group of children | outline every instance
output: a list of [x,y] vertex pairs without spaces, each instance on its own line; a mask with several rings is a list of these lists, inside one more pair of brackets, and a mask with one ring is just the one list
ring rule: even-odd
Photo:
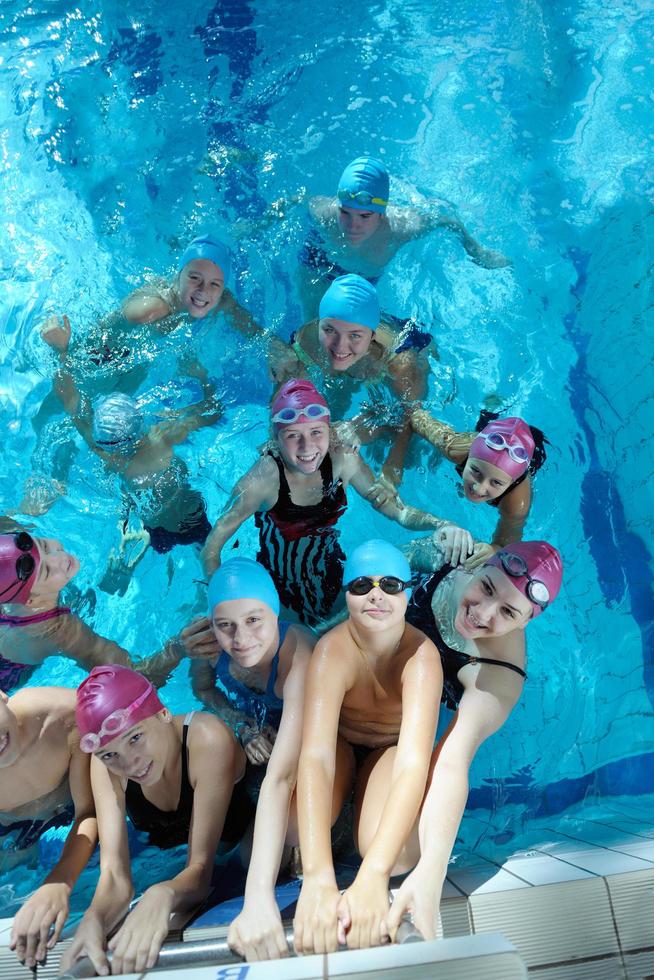
[[[560,553],[547,542],[520,540],[531,505],[531,478],[544,459],[543,434],[518,417],[480,419],[479,431],[457,432],[420,407],[428,387],[430,335],[381,313],[374,282],[403,243],[440,225],[456,232],[470,257],[492,269],[508,263],[477,244],[458,220],[439,211],[427,216],[388,206],[389,180],[382,162],[365,156],[347,165],[333,200],[318,198],[309,203],[315,226],[300,255],[305,302],[322,283],[318,312],[286,342],[266,335],[226,288],[232,259],[225,245],[208,235],[195,239],[183,255],[174,281],[150,284],[130,296],[94,342],[92,362],[115,366],[117,392],[97,396],[89,387],[89,350],[71,354],[71,323],[52,318],[41,335],[60,357],[53,390],[91,450],[120,480],[141,518],[144,542],[160,553],[198,543],[208,582],[208,609],[154,655],[140,659],[92,630],[59,597],[81,565],[57,540],[36,536],[7,520],[0,538],[0,688],[12,692],[48,654],[65,654],[91,673],[75,691],[23,687],[0,702],[0,843],[5,868],[24,859],[46,828],[72,823],[60,860],[15,917],[11,944],[29,966],[43,959],[62,933],[72,887],[100,839],[100,875],[95,893],[63,961],[65,966],[88,954],[99,974],[140,971],[154,964],[173,913],[195,910],[209,894],[216,851],[239,843],[248,866],[243,909],[229,928],[229,946],[249,960],[280,957],[288,952],[274,887],[291,848],[299,845],[303,881],[294,921],[294,945],[298,954],[367,947],[392,940],[403,915],[410,912],[424,937],[435,936],[441,890],[467,796],[469,767],[480,744],[501,727],[519,698],[526,678],[525,627],[555,599],[563,578]],[[124,352],[137,323],[167,334],[185,319],[202,320],[224,311],[238,329],[265,341],[275,390],[270,409],[270,438],[249,470],[236,482],[228,504],[212,527],[187,467],[173,451],[194,429],[215,424],[222,414],[206,370],[196,359],[184,369],[200,383],[202,399],[184,412],[147,429],[136,397],[138,382]],[[412,435],[426,439],[457,467],[466,500],[497,506],[499,519],[492,542],[476,541],[466,529],[405,503],[397,492]],[[347,557],[338,541],[350,485],[380,513],[410,530],[433,532],[400,549],[380,539],[363,540]],[[134,907],[126,817],[159,848],[188,843],[187,864],[180,873],[147,889]],[[400,407],[394,418],[333,420],[347,411],[353,392],[370,383],[386,385]],[[172,715],[156,691],[187,655],[194,694],[208,710]],[[220,561],[224,545],[251,515],[259,531],[259,554]],[[340,894],[333,855],[350,840],[363,859],[352,885]],[[364,461],[359,447],[375,439],[389,439],[390,449],[378,478]],[[389,880],[404,876],[389,905]],[[441,703],[453,712],[437,730]]]

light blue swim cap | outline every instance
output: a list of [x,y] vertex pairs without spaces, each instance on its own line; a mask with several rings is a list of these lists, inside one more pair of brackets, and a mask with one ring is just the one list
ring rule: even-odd
[[[383,539],[370,539],[356,548],[346,560],[343,575],[343,582],[345,586],[360,576],[394,576],[405,582],[410,581],[412,574],[408,560],[400,550]],[[411,589],[406,589],[406,595],[410,597]]]
[[210,235],[204,235],[194,239],[186,249],[180,259],[177,271],[181,272],[185,265],[194,259],[206,259],[212,262],[223,271],[225,285],[229,278],[231,270],[231,253],[228,247],[222,242]]
[[337,319],[367,327],[374,332],[378,328],[380,321],[380,308],[376,289],[369,281],[353,273],[335,278],[321,300],[319,310],[319,319],[330,318]]
[[212,575],[208,587],[208,604],[210,618],[216,605],[224,601],[243,599],[256,599],[267,605],[278,617],[280,609],[279,597],[272,578],[266,569],[258,562],[250,559],[237,557],[230,559],[221,565]]
[[115,393],[110,395],[97,398],[93,404],[93,417],[92,432],[94,441],[99,445],[110,447],[137,440],[142,432],[143,420],[136,401],[125,393]]
[[380,160],[367,156],[361,156],[350,162],[343,172],[339,181],[337,193],[338,199],[344,206],[359,210],[371,211],[384,214],[388,203],[389,191],[389,176],[385,166]]

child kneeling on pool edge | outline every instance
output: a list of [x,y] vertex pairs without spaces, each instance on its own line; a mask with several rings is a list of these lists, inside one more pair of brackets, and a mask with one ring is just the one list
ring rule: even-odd
[[[442,671],[437,648],[425,635],[405,622],[411,570],[401,551],[381,540],[370,540],[353,551],[345,566],[344,577],[348,617],[318,641],[308,671],[305,716],[298,780],[299,827],[304,879],[295,917],[295,948],[298,953],[319,953],[335,951],[339,942],[356,949],[388,942],[389,876],[409,870],[403,856],[422,802],[436,728],[442,684]],[[354,783],[355,841],[363,860],[353,884],[340,896],[330,846],[329,813],[343,805]]]
[[[161,702],[154,687],[141,675],[120,665],[107,665],[95,668],[78,689],[76,715],[82,750],[91,754],[91,779],[98,821],[100,848],[100,875],[95,894],[61,963],[65,972],[80,956],[89,956],[99,975],[108,975],[107,945],[113,954],[111,968],[114,973],[137,972],[153,967],[167,934],[171,913],[192,911],[208,896],[216,851],[220,841],[235,845],[247,828],[254,811],[239,783],[245,770],[245,756],[229,728],[215,716],[201,712],[173,716]],[[148,887],[108,944],[107,937],[128,911],[134,892],[129,859],[126,814],[137,829],[149,832],[150,842],[164,849],[188,842],[187,865],[178,875]]]

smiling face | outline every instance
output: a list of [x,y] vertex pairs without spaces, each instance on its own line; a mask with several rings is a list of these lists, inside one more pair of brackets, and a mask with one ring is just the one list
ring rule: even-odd
[[361,244],[372,236],[378,228],[383,217],[379,212],[361,210],[356,208],[340,205],[338,209],[338,223],[341,231],[349,244],[355,247]]
[[68,582],[76,575],[80,568],[80,563],[78,559],[63,549],[62,544],[55,539],[39,537],[34,539],[41,558],[39,569],[27,601],[29,605],[40,605],[50,602],[56,602],[58,595]]
[[242,667],[254,667],[268,657],[272,660],[279,641],[278,618],[271,608],[258,600],[248,599],[237,599],[220,602],[214,607],[212,615],[213,629],[217,640],[223,650]]
[[329,449],[330,428],[328,423],[323,421],[314,422],[299,422],[280,428],[276,437],[282,459],[287,468],[296,472],[308,475],[317,471],[322,463]]
[[331,318],[324,318],[319,321],[319,340],[329,359],[331,368],[335,371],[344,371],[351,367],[367,354],[375,333],[368,327],[342,320]]
[[181,302],[184,308],[192,317],[200,319],[206,317],[219,303],[223,294],[225,282],[223,270],[208,259],[193,259],[185,265],[179,274],[178,289]]
[[518,590],[501,570],[494,566],[484,566],[475,574],[461,597],[455,618],[454,626],[461,636],[468,639],[475,639],[501,636],[517,629],[524,629],[532,616],[532,605],[525,595]]
[[[380,632],[398,625],[403,621],[406,613],[408,599],[406,589],[395,596],[385,592],[377,585],[372,588],[370,592],[362,597],[346,591],[346,601],[349,614],[352,621],[359,628],[375,632]],[[374,580],[379,580],[385,573],[376,574],[369,577]]]
[[105,744],[94,755],[106,765],[108,769],[117,775],[133,780],[143,786],[150,786],[155,784],[162,778],[167,757],[168,733],[167,725],[171,723],[172,717],[166,709],[156,714],[140,721]]
[[10,766],[17,761],[20,754],[20,748],[18,724],[16,717],[9,707],[7,695],[0,690],[0,769]]
[[514,482],[508,474],[489,462],[469,457],[465,465],[462,475],[464,493],[467,499],[474,503],[492,500],[498,497],[508,489]]

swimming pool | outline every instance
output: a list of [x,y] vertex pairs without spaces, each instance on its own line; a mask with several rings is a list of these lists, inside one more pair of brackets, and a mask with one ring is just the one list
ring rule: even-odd
[[[473,768],[468,816],[461,829],[461,844],[498,856],[543,834],[543,818],[574,820],[582,804],[629,798],[636,815],[654,758],[651,563],[651,341],[649,269],[652,237],[649,96],[652,86],[652,8],[638,3],[481,4],[395,0],[363,5],[335,3],[317,17],[306,3],[188,2],[181,14],[153,2],[68,6],[58,0],[38,0],[29,6],[8,0],[0,12],[3,80],[0,109],[2,312],[0,402],[7,433],[0,484],[4,508],[18,505],[27,460],[37,451],[47,469],[55,442],[71,442],[71,428],[56,417],[37,447],[33,419],[48,390],[53,364],[35,329],[49,312],[67,312],[81,334],[148,274],[171,271],[180,244],[208,228],[225,234],[237,221],[255,223],[274,200],[332,191],[344,163],[363,150],[381,154],[393,176],[393,200],[420,204],[434,197],[449,199],[477,238],[513,257],[514,269],[492,272],[473,266],[453,239],[437,234],[403,249],[379,284],[383,308],[431,324],[442,356],[433,366],[429,406],[454,425],[465,429],[487,399],[542,426],[553,446],[539,476],[528,536],[551,539],[562,551],[567,572],[561,599],[529,632],[529,683],[508,725],[481,749]],[[156,650],[194,611],[200,567],[192,548],[144,558],[123,600],[97,588],[110,550],[117,543],[118,489],[81,446],[69,469],[69,494],[35,524],[86,558],[71,600],[95,628],[140,654]],[[199,344],[210,372],[220,378],[227,418],[180,450],[215,520],[236,473],[245,469],[265,435],[267,386],[261,352],[227,331],[215,336],[172,336],[157,351],[139,344],[132,357],[149,369],[143,392],[164,385],[171,401],[186,396],[168,383],[175,355],[187,344]],[[307,219],[299,204],[267,228],[236,240],[238,295],[261,322],[285,337],[301,322],[294,270]],[[493,514],[463,506],[451,473],[438,468],[438,509],[482,537],[491,532]],[[360,525],[399,543],[408,535],[353,500],[342,538],[346,550],[356,542]],[[418,446],[402,494],[418,506],[434,507],[434,483],[425,481],[427,454]],[[76,684],[83,674],[58,660],[40,669],[31,682]],[[189,706],[184,664],[163,692],[169,706]],[[7,915],[30,884],[27,877],[0,884]],[[254,554],[253,527],[238,532],[238,553]]]

